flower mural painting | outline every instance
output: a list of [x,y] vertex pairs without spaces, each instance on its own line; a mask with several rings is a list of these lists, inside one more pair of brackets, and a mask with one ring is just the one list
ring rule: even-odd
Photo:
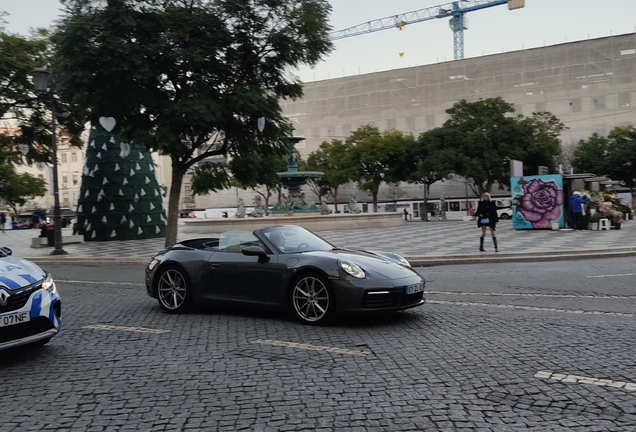
[[513,221],[514,228],[519,229],[550,229],[553,222],[558,222],[560,227],[564,227],[563,212],[563,198],[562,181],[561,176],[555,175],[549,175],[547,176],[540,176],[521,178],[512,178],[511,185],[514,192],[518,193],[515,200],[516,206],[516,217]]

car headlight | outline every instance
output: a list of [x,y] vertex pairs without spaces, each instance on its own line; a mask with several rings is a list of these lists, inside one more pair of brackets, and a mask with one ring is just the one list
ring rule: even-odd
[[148,266],[148,270],[150,270],[150,271],[158,264],[158,260],[157,260],[153,257],[151,257]]
[[339,260],[338,263],[341,269],[345,271],[348,274],[356,278],[362,279],[366,277],[364,271],[357,265],[353,263],[346,261]]
[[56,292],[56,287],[51,274],[49,273],[48,273],[46,278],[42,284],[42,289],[52,292]]
[[398,261],[403,265],[410,267],[410,263],[403,257],[397,254],[394,254]]

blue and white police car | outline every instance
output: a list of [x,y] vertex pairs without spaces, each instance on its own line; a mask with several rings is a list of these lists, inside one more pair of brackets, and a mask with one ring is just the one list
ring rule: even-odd
[[11,256],[12,252],[9,248],[0,247],[0,349],[30,344],[35,345],[43,345],[59,332],[61,324],[61,300],[51,275],[32,262]]

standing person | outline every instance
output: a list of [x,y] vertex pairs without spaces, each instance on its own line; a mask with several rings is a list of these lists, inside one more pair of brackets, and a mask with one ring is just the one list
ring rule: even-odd
[[498,252],[498,246],[495,228],[498,221],[497,208],[495,203],[490,200],[490,193],[483,193],[481,202],[480,200],[475,213],[478,223],[478,227],[481,228],[480,246],[479,251],[485,251],[484,246],[484,238],[486,234],[486,229],[489,228],[493,241],[495,252]]
[[0,222],[1,228],[3,233],[5,233],[5,229],[6,217],[4,212],[3,211],[0,215]]
[[582,209],[582,204],[589,202],[589,197],[582,197],[580,191],[574,191],[570,199],[570,209],[572,213],[572,224],[574,230],[583,230],[584,224]]

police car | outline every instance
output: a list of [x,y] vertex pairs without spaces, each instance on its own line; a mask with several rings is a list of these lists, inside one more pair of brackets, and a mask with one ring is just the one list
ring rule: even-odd
[[0,246],[0,349],[29,344],[36,345],[44,345],[55,335],[59,332],[61,324],[61,301],[54,282],[50,274],[44,271],[37,265],[29,261],[13,257],[10,249]]

